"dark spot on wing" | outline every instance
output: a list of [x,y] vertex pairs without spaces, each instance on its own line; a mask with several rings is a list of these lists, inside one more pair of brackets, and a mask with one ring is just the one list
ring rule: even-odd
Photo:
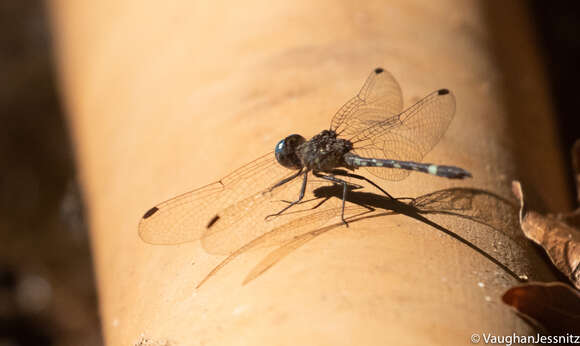
[[208,229],[214,225],[220,218],[220,216],[219,215],[215,215],[208,223],[206,227]]
[[441,89],[439,90],[438,91],[438,95],[444,95],[449,94],[449,90],[447,89]]
[[143,217],[141,218],[146,219],[150,217],[154,214],[159,210],[157,207],[154,207],[150,209],[143,215]]
[[375,74],[379,74],[385,71],[384,70],[384,69],[380,67],[379,67],[374,70]]

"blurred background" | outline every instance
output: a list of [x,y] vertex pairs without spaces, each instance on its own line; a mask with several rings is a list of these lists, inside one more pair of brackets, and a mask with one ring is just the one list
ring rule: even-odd
[[[92,267],[88,231],[84,218],[83,203],[76,175],[75,160],[59,95],[55,73],[48,17],[42,0],[14,1],[0,1],[0,283],[0,346],[19,345],[101,345],[96,290]],[[551,85],[546,86],[553,98],[555,113],[558,118],[562,150],[566,158],[574,140],[580,136],[576,95],[580,78],[580,12],[576,4],[573,8],[570,2],[549,2],[536,0],[527,1]],[[568,167],[570,188],[573,184],[571,167]]]

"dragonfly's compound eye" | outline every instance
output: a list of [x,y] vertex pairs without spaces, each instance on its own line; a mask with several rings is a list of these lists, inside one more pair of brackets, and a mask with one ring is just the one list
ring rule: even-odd
[[278,163],[287,168],[292,169],[298,169],[302,168],[302,164],[296,153],[298,146],[305,142],[305,138],[297,134],[293,134],[278,142],[275,148],[275,155]]

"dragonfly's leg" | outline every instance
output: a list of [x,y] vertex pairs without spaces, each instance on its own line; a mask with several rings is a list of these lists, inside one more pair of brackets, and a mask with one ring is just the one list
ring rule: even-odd
[[[349,190],[355,190],[364,188],[364,186],[352,183],[353,182],[347,182]],[[329,199],[330,198],[325,198],[311,209],[315,209],[321,205]],[[319,197],[315,198],[299,202],[301,203],[299,204],[306,203],[320,199],[320,197]],[[289,204],[293,203],[293,201],[283,200],[279,201],[284,203]],[[321,176],[320,172],[316,171],[317,172],[312,172],[317,176]],[[342,183],[338,183],[341,184],[342,186]]]
[[[292,202],[277,213],[275,214],[268,215],[265,219],[267,219],[271,217],[281,215],[282,213],[301,201],[304,197],[307,184],[308,170],[307,170],[302,174],[304,175],[302,185],[298,199]],[[278,183],[273,188],[278,186],[282,184]],[[288,179],[286,182],[289,181]]]
[[331,173],[335,175],[344,176],[345,176],[365,181],[369,183],[378,189],[391,199],[396,199],[392,196],[378,185],[371,180],[363,176],[347,172],[348,171],[340,170],[333,170]]
[[271,187],[270,187],[268,191],[270,192],[276,188],[296,178],[302,173],[303,169],[301,168],[294,174],[278,182]]
[[345,204],[348,187],[350,184],[347,182],[343,180],[330,175],[325,175],[315,171],[314,170],[313,174],[318,177],[321,178],[331,181],[337,184],[341,184],[343,187],[342,206],[341,215],[341,219],[347,228],[348,227],[348,223],[346,221],[344,217]]
[[[299,204],[307,203],[310,202],[318,200],[316,199],[321,199],[321,201],[319,202],[314,206],[310,209],[316,209],[322,205],[327,201],[331,198],[330,197],[327,197],[323,198],[314,198],[309,200],[303,201],[302,200]],[[293,202],[291,201],[285,200],[281,200],[279,201],[287,204],[291,204]]]

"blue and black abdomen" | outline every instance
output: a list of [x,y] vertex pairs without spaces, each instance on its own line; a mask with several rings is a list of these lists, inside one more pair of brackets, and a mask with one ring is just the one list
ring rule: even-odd
[[459,167],[416,162],[368,158],[364,158],[354,154],[345,154],[345,162],[349,165],[356,168],[363,167],[382,167],[416,171],[452,179],[461,179],[471,177],[471,174],[467,171]]

